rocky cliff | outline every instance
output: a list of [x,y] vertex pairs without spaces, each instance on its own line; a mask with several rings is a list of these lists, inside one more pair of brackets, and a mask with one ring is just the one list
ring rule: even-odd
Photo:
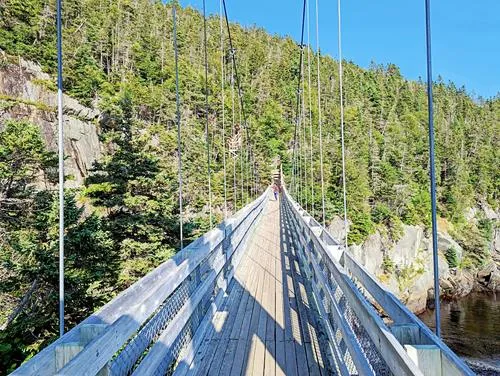
[[[432,242],[422,226],[415,226],[403,225],[402,236],[396,241],[389,240],[378,231],[368,237],[364,243],[359,245],[350,245],[349,250],[355,257],[359,261],[391,291],[397,296],[415,313],[419,313],[425,310],[429,299],[433,299],[434,294],[433,279]],[[446,232],[438,232],[438,239],[440,283],[440,294],[446,298],[458,298],[466,295],[473,291],[492,292],[500,292],[500,228],[495,228],[493,236],[493,240],[490,247],[491,257],[481,268],[465,267],[451,267],[445,255],[451,248],[455,251],[458,264],[462,259],[465,250]],[[329,229],[333,236],[343,241],[344,231],[342,218],[335,218],[330,225]],[[493,221],[498,221],[500,217],[495,211],[487,207],[472,211],[477,213],[480,209],[487,218]],[[476,220],[473,215],[468,221]]]
[[[0,51],[0,131],[7,119],[27,120],[40,127],[41,133],[49,149],[57,152],[57,95],[54,84],[50,76],[42,71],[38,65],[19,58],[13,58]],[[94,161],[100,157],[101,149],[96,126],[99,112],[81,105],[78,101],[65,95],[63,100],[64,109],[65,169],[67,177],[66,187],[70,188],[81,185]]]

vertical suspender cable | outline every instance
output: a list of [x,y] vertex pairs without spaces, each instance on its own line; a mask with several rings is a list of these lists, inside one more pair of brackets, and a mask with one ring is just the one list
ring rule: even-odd
[[183,248],[183,190],[182,167],[181,133],[181,125],[180,104],[179,83],[178,60],[177,32],[176,7],[174,2],[173,9],[173,39],[174,47],[175,69],[176,93],[176,111],[177,133],[178,161],[178,169],[179,191],[179,214],[180,236],[180,245],[181,251]]
[[[235,106],[234,83],[234,68],[232,65],[231,70],[231,86],[232,108],[232,138],[233,142],[236,140],[235,135],[236,135],[235,126]],[[233,162],[233,200],[234,210],[236,213],[237,207],[237,191],[236,168],[236,154],[232,156]],[[234,150],[235,145],[233,145]]]
[[[241,132],[241,137],[240,156],[240,186],[241,200],[241,204],[242,208],[245,204],[244,195],[244,176],[243,149],[243,142],[244,134],[245,133]],[[240,128],[241,130],[242,121],[241,110],[241,106],[239,109],[239,120]]]
[[213,226],[212,201],[211,178],[211,165],[210,148],[209,125],[209,104],[208,81],[208,63],[207,40],[207,30],[206,7],[206,0],[203,0],[203,6],[204,28],[204,48],[205,82],[205,111],[206,115],[205,134],[206,142],[207,164],[208,186],[209,215],[210,224],[210,228],[214,227]]
[[299,202],[300,190],[300,161],[299,156],[300,154],[297,149],[298,135],[299,137],[298,131],[299,133],[301,110],[300,111],[301,99],[301,93],[302,71],[303,52],[305,20],[306,0],[304,0],[303,3],[302,15],[301,30],[300,54],[299,67],[299,74],[297,86],[296,119],[294,133],[293,154],[292,159],[295,165],[294,183],[295,193],[295,199]]
[[[307,174],[308,168],[307,158],[306,127],[307,127],[306,120],[305,95],[306,89],[305,78],[302,81],[302,96],[301,96],[302,114],[301,119],[302,123],[302,138],[301,147],[302,151],[303,175],[303,200],[304,200],[303,204],[305,207],[306,211],[308,211],[308,197],[307,178],[308,172]],[[304,61],[301,63],[303,64],[302,71],[304,71]]]
[[307,34],[308,44],[307,48],[308,70],[308,89],[309,125],[310,141],[309,145],[310,153],[310,173],[311,195],[311,214],[314,218],[315,197],[314,196],[314,178],[313,145],[313,133],[312,110],[312,104],[311,81],[311,60],[310,53],[311,49],[310,36],[310,4],[308,0],[307,5]]
[[64,315],[65,301],[64,278],[64,140],[63,107],[63,90],[62,67],[62,0],[57,0],[57,53],[58,75],[57,79],[58,89],[57,103],[58,109],[58,155],[59,183],[58,181],[59,195],[59,333],[61,337],[64,333]]
[[427,66],[427,85],[428,107],[429,137],[430,181],[431,202],[432,220],[432,233],[433,255],[434,286],[435,306],[436,334],[439,338],[441,336],[440,319],[440,303],[439,280],[439,268],[438,255],[437,232],[436,197],[435,163],[434,158],[434,133],[433,110],[433,93],[432,86],[433,82],[432,75],[431,32],[430,9],[430,0],[425,0],[426,28],[426,44]]
[[225,73],[224,66],[225,68],[224,49],[223,20],[222,5],[222,0],[220,0],[219,4],[220,18],[220,35],[221,57],[221,92],[222,114],[222,129],[223,163],[223,173],[224,195],[224,218],[227,219],[228,212],[227,203],[227,186],[226,163],[226,152],[225,129],[225,95],[224,91],[225,87]]
[[[238,73],[236,61],[235,51],[233,47],[232,39],[226,5],[225,0],[222,0],[225,17],[226,24],[228,35],[229,42],[232,53],[232,60],[237,87],[239,100],[243,117],[243,126],[245,130],[246,136],[246,147],[251,159],[254,160],[253,153],[251,146],[252,146],[249,129],[248,128],[247,118],[244,105],[241,84]],[[256,173],[255,168],[255,164],[252,164],[253,172],[254,176]]]
[[338,62],[339,70],[339,84],[340,106],[341,130],[342,163],[342,172],[343,194],[344,219],[345,235],[345,247],[347,251],[348,245],[348,231],[347,210],[346,187],[345,149],[344,136],[344,112],[343,89],[343,70],[342,65],[341,22],[341,0],[337,0],[338,10],[338,42],[339,64]]
[[321,91],[320,68],[320,53],[319,30],[319,13],[318,0],[316,0],[316,32],[317,54],[317,88],[318,110],[319,141],[320,153],[320,165],[321,185],[322,207],[322,222],[324,227],[326,225],[325,202],[324,180],[323,159],[322,125],[321,98]]

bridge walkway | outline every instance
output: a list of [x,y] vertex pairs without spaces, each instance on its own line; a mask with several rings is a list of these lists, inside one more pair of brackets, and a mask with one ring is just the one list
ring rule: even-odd
[[255,231],[246,253],[237,269],[228,293],[220,308],[214,315],[210,329],[190,365],[188,374],[195,375],[320,375],[332,374],[327,370],[326,354],[321,351],[328,346],[321,346],[318,339],[320,331],[316,316],[309,303],[312,297],[302,275],[298,260],[291,242],[289,225],[279,209],[279,202],[271,198]]

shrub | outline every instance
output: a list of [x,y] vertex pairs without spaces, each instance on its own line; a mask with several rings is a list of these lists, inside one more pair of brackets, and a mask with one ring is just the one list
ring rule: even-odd
[[450,268],[454,268],[458,267],[459,263],[457,252],[455,249],[456,248],[451,247],[445,251],[445,257]]

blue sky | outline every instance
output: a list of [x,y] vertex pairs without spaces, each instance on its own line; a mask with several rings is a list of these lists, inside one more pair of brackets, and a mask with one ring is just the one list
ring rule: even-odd
[[[500,92],[500,0],[433,0],[432,4],[433,62],[434,77],[441,75],[445,81],[451,80],[458,86],[464,85],[470,93],[476,96],[491,97]],[[371,61],[378,63],[393,63],[399,66],[404,76],[411,79],[425,78],[425,41],[424,0],[342,0],[342,14],[343,52],[344,58],[364,67],[368,67]],[[272,34],[289,35],[298,41],[300,34],[301,0],[226,0],[229,18],[245,26],[256,25],[262,27]],[[319,23],[321,48],[323,52],[337,58],[337,2],[333,0],[319,0],[320,16]],[[207,8],[209,13],[219,12],[219,0],[207,0]],[[311,4],[311,43],[315,46],[314,29],[314,0],[309,0]],[[203,0],[179,0],[183,6],[188,5],[201,9]]]

